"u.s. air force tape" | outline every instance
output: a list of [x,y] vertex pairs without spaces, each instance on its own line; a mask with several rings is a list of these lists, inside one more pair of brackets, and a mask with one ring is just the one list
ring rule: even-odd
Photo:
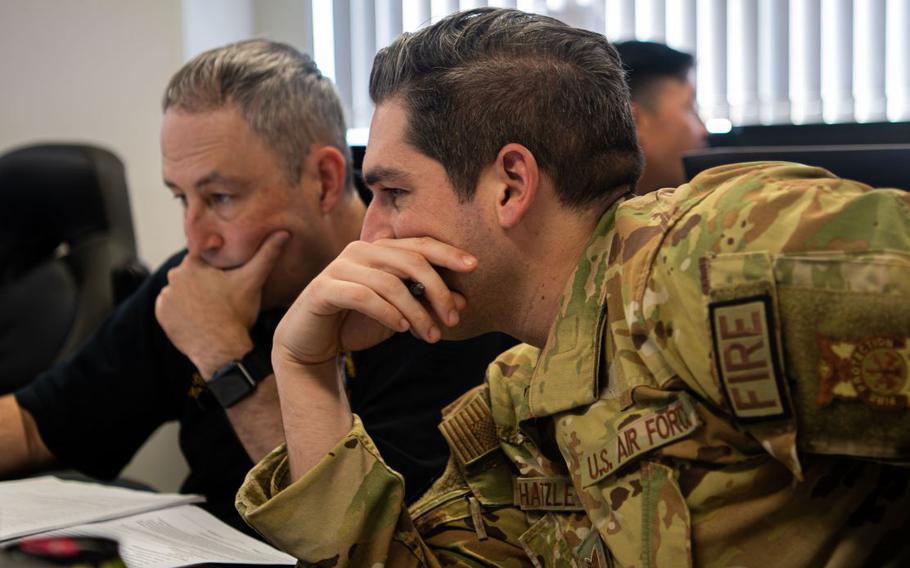
[[679,392],[676,399],[663,406],[655,407],[636,408],[632,413],[617,418],[617,423],[609,429],[615,428],[604,442],[597,444],[593,443],[583,449],[581,455],[581,481],[584,488],[614,474],[626,464],[647,453],[674,442],[691,434],[701,425],[694,406],[687,393]]
[[522,511],[579,511],[583,510],[576,491],[569,477],[519,477],[514,479],[513,487],[514,491],[514,502]]

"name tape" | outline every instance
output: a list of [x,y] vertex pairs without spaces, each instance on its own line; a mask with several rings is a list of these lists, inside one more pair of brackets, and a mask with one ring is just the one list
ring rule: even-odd
[[584,510],[578,498],[575,488],[568,477],[520,477],[514,479],[514,503],[523,511],[580,511]]

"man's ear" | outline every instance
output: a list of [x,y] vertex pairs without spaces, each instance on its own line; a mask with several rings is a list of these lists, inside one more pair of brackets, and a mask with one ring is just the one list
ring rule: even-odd
[[319,201],[321,212],[326,214],[331,212],[344,194],[346,190],[345,182],[346,178],[346,165],[344,157],[338,149],[332,146],[323,146],[311,150],[311,163],[314,167],[314,174],[319,182]]
[[506,144],[499,152],[494,164],[498,185],[496,207],[497,220],[502,227],[508,229],[517,226],[527,213],[537,197],[540,183],[540,171],[534,155],[525,146],[515,143]]
[[644,125],[645,126],[644,122],[648,119],[648,111],[639,104],[635,102],[631,102],[631,107],[632,115],[637,129],[641,129]]

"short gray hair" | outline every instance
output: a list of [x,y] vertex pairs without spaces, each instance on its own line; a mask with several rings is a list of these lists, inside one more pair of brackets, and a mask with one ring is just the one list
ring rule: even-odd
[[189,112],[204,112],[219,109],[230,103],[235,103],[251,129],[258,134],[283,162],[288,180],[292,183],[299,181],[305,157],[311,144],[318,143],[335,146],[346,159],[346,187],[351,188],[353,180],[351,153],[346,141],[345,121],[339,97],[330,80],[322,75],[315,63],[309,56],[286,44],[267,40],[247,40],[206,51],[185,64],[171,79],[164,94],[162,106],[164,111],[174,108]]

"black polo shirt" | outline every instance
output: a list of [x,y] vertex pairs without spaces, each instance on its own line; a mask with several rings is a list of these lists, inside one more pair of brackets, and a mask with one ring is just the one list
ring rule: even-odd
[[[205,495],[208,502],[202,506],[232,526],[250,532],[234,509],[234,497],[252,463],[238,440],[225,413],[207,390],[194,387],[195,367],[170,342],[154,316],[155,297],[166,284],[167,271],[181,262],[184,252],[172,257],[142,284],[70,359],[66,360],[15,393],[18,403],[33,415],[44,443],[63,465],[99,479],[114,479],[155,429],[172,419],[180,422],[180,446],[191,470],[180,491]],[[408,502],[416,498],[443,468],[449,453],[437,426],[441,408],[483,379],[486,365],[516,341],[497,333],[464,342],[443,342],[430,346],[406,333],[396,335],[380,345],[352,355],[354,371],[348,385],[353,409],[362,419],[388,464],[405,477]],[[250,333],[255,344],[270,353],[273,332],[283,312],[271,311],[262,313]]]

